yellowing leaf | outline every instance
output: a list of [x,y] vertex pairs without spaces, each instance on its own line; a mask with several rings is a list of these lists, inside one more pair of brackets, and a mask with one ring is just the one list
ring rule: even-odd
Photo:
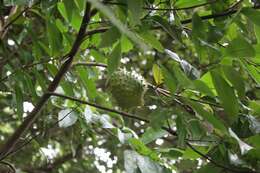
[[153,76],[155,81],[157,85],[159,85],[163,83],[163,76],[162,72],[160,68],[157,64],[154,64],[152,69],[153,73]]

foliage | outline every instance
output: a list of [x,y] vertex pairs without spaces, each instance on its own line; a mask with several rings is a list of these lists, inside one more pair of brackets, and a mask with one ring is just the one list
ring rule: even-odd
[[[67,173],[71,172],[134,173],[209,172],[220,173],[224,172],[237,173],[260,172],[260,57],[260,1],[238,0],[63,0],[0,0],[0,161],[0,172],[44,173],[51,172]],[[115,75],[124,69],[127,76]],[[139,78],[132,74],[140,74]]]

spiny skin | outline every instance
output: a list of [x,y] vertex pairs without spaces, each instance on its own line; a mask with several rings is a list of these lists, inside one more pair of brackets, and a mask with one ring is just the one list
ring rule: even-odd
[[118,70],[112,74],[109,80],[109,88],[111,93],[113,97],[116,101],[118,105],[119,106],[124,109],[127,109],[138,106],[143,105],[143,100],[144,94],[146,90],[146,87],[143,81],[136,76],[124,70]]

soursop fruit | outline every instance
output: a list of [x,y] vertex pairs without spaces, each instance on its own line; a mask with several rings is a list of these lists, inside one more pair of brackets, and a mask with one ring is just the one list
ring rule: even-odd
[[119,106],[124,109],[127,109],[139,106],[144,104],[143,98],[145,93],[147,89],[144,79],[139,75],[133,72],[129,72],[125,70],[120,69],[120,70],[113,72],[108,80],[108,87],[110,91],[118,106]]

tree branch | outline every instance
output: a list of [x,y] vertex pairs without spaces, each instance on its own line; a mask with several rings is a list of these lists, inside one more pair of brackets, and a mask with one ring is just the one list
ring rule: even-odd
[[[89,22],[91,17],[91,7],[89,3],[86,3],[86,7],[83,19],[77,36],[65,62],[63,64],[51,83],[50,84],[48,88],[47,92],[52,92],[56,89],[64,75],[68,70],[69,69],[78,50],[81,44]],[[38,117],[39,113],[44,105],[50,97],[50,95],[45,93],[42,96],[38,102],[35,107],[25,120],[18,128],[2,147],[0,149],[0,160],[3,160],[7,154],[11,151],[22,135],[28,130]]]
[[72,97],[57,93],[51,92],[45,94],[49,94],[51,96],[55,96],[66,99],[78,102],[79,103],[84,104],[95,107],[102,110],[110,112],[116,113],[125,117],[132,118],[130,119],[135,119],[141,121],[147,122],[148,123],[149,121],[143,118],[136,116],[133,115],[126,112],[120,111],[113,109],[105,107],[98,105],[97,104],[82,100]]

